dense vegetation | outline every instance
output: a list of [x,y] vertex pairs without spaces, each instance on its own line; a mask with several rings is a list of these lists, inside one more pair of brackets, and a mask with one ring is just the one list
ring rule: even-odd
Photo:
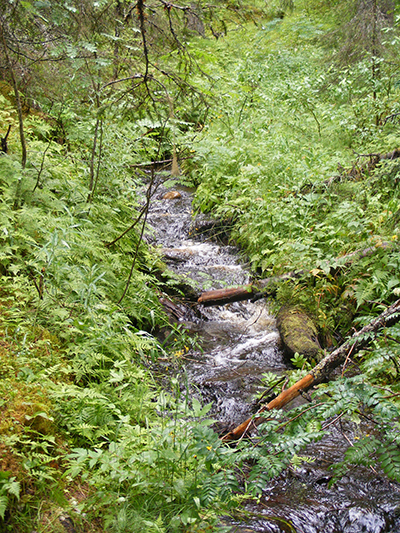
[[[146,213],[157,183],[153,161],[169,161],[172,168],[161,177],[197,186],[195,207],[227,221],[257,277],[296,272],[296,277],[277,283],[275,305],[299,305],[314,317],[327,350],[394,301],[400,292],[399,215],[399,144],[400,92],[398,15],[390,1],[236,2],[191,5],[152,1],[17,1],[8,0],[1,15],[0,44],[1,227],[0,406],[0,529],[7,531],[64,531],[70,519],[80,531],[216,531],[219,516],[260,490],[268,479],[301,460],[300,449],[329,430],[329,420],[344,416],[356,424],[365,413],[376,422],[377,431],[356,441],[334,473],[339,477],[348,464],[380,465],[386,474],[400,482],[398,325],[376,340],[358,359],[358,372],[319,389],[309,410],[278,414],[260,429],[259,446],[242,441],[237,448],[224,446],[206,418],[210,408],[188,397],[174,378],[163,391],[156,368],[158,357],[171,358],[189,341],[183,329],[174,325],[174,334],[162,344],[156,334],[169,324],[159,301],[159,293],[178,294],[182,283],[165,268],[157,251],[145,244]],[[309,364],[298,355],[292,382]]]

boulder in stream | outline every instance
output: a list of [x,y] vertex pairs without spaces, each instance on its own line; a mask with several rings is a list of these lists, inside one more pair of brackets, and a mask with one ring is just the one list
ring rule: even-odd
[[178,191],[168,191],[163,195],[162,199],[167,200],[176,199],[180,199],[182,196],[180,192]]
[[308,360],[319,361],[323,355],[321,347],[318,340],[318,334],[317,329],[314,323],[305,311],[299,308],[288,307],[284,306],[279,311],[277,317],[277,326],[283,346],[285,354],[290,358],[296,353],[303,355]]

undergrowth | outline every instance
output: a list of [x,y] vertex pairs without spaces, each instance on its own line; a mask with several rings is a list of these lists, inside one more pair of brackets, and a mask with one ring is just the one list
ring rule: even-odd
[[[397,184],[399,173],[398,159],[373,162],[377,154],[387,155],[399,147],[398,117],[400,88],[391,81],[398,71],[398,64],[391,61],[391,54],[399,44],[396,39],[386,43],[388,59],[381,58],[378,90],[371,73],[369,55],[354,64],[339,68],[329,63],[333,51],[323,46],[331,14],[317,9],[300,7],[290,16],[248,29],[245,42],[238,33],[218,45],[218,61],[206,64],[213,79],[209,89],[220,96],[220,104],[203,130],[192,143],[197,165],[191,172],[199,184],[196,196],[196,209],[213,212],[219,218],[235,221],[232,237],[241,245],[256,274],[263,277],[298,272],[300,280],[282,285],[278,292],[278,302],[291,301],[310,310],[327,336],[341,336],[348,331],[356,314],[367,310],[373,301],[388,302],[394,299],[393,290],[399,286],[398,215],[400,203]],[[216,46],[201,42],[206,52]]]
[[85,164],[81,159],[88,133],[82,128],[83,139],[74,131],[75,152],[53,142],[37,140],[37,129],[47,132],[45,123],[36,118],[34,132],[26,119],[30,152],[27,166],[23,170],[13,154],[15,138],[9,144],[9,154],[0,157],[1,211],[1,334],[0,357],[2,361],[0,447],[2,470],[0,493],[0,521],[4,531],[26,531],[33,527],[41,531],[62,531],[62,520],[67,518],[84,531],[127,531],[177,531],[194,523],[214,523],[217,509],[223,509],[234,501],[231,490],[237,485],[233,470],[225,466],[224,454],[228,453],[205,422],[198,423],[206,414],[198,404],[189,409],[188,399],[179,399],[179,389],[171,385],[171,394],[162,393],[150,370],[160,355],[169,356],[189,342],[176,326],[173,339],[168,340],[168,354],[157,338],[157,333],[170,324],[159,302],[159,292],[178,283],[161,262],[156,251],[150,249],[140,237],[139,223],[114,244],[109,245],[133,224],[149,187],[147,178],[128,171],[131,161],[115,157],[120,142],[120,153],[140,130],[128,126],[115,132],[110,128],[107,144],[113,146],[102,172],[95,197],[88,203]]
[[[296,272],[294,279],[278,284],[276,304],[289,303],[305,307],[316,320],[327,348],[340,341],[352,326],[365,323],[400,294],[398,158],[375,160],[377,154],[388,154],[399,147],[398,23],[387,29],[386,52],[379,57],[379,78],[372,76],[370,52],[350,65],[339,64],[324,39],[337,21],[337,13],[323,2],[271,2],[242,9],[230,2],[228,20],[208,6],[203,17],[210,28],[206,38],[192,38],[184,47],[172,31],[167,48],[152,35],[151,46],[157,50],[159,63],[137,52],[138,27],[128,44],[112,32],[95,33],[94,41],[59,44],[68,59],[53,76],[55,87],[29,87],[33,105],[22,117],[29,158],[22,164],[18,118],[9,84],[1,82],[0,130],[3,141],[10,125],[7,151],[0,155],[0,369],[0,529],[16,533],[62,531],[69,519],[79,531],[159,532],[219,530],[221,514],[233,512],[245,497],[257,497],[269,479],[312,458],[300,454],[307,445],[322,438],[336,420],[344,419],[358,426],[363,416],[374,421],[376,432],[354,439],[343,461],[335,466],[332,481],[343,475],[349,465],[378,466],[391,478],[400,482],[398,443],[398,327],[392,327],[357,359],[360,374],[319,387],[308,407],[274,414],[260,429],[257,444],[243,439],[236,448],[225,446],[211,428],[210,409],[184,393],[173,378],[164,391],[153,371],[159,357],[171,359],[189,346],[187,335],[179,326],[164,345],[157,333],[171,327],[160,303],[160,294],[176,291],[180,281],[167,271],[156,250],[146,244],[146,208],[157,191],[156,182],[171,179],[170,172],[148,172],[150,161],[180,162],[184,176],[172,176],[197,187],[195,207],[228,221],[256,276],[265,277]],[[114,81],[112,60],[124,49],[129,84],[138,79],[135,61],[146,63],[144,84],[104,93],[102,73]],[[308,370],[300,355],[290,379],[294,381]],[[26,20],[35,20],[35,5],[24,1]],[[54,22],[61,32],[62,8]],[[177,76],[162,70],[172,64]],[[161,74],[154,90],[148,87]],[[269,387],[277,384],[268,375]]]

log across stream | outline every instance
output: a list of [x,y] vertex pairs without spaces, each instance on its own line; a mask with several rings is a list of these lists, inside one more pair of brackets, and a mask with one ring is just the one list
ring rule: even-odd
[[[225,524],[231,527],[231,533],[274,533],[287,531],[301,533],[396,533],[400,531],[400,493],[398,485],[389,482],[372,471],[364,469],[353,470],[332,488],[328,487],[331,473],[328,466],[341,460],[349,444],[343,437],[342,430],[352,439],[360,428],[344,421],[342,427],[333,426],[330,436],[308,447],[304,454],[315,457],[313,462],[293,471],[288,471],[266,486],[259,503],[246,505],[249,521],[237,523],[226,519]],[[261,389],[262,372],[283,373],[286,367],[280,347],[275,317],[271,316],[264,300],[251,301],[244,299],[214,307],[199,306],[198,313],[181,317],[189,334],[197,335],[203,351],[192,350],[185,355],[185,370],[193,394],[199,394],[205,402],[213,402],[213,415],[222,433],[227,434],[252,415],[251,403],[255,392]],[[152,203],[149,215],[149,223],[153,228],[146,237],[162,247],[165,260],[171,269],[196,281],[199,293],[240,285],[248,292],[250,277],[240,259],[239,251],[230,245],[224,245],[207,235],[197,235],[191,219],[191,191],[182,187],[178,189],[181,197],[163,200],[164,191],[160,187],[158,196]],[[305,402],[300,396],[295,402]]]

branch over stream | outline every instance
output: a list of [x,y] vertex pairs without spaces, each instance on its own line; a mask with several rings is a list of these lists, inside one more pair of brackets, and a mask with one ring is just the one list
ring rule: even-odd
[[239,439],[247,432],[266,421],[266,418],[259,415],[264,412],[282,408],[302,393],[307,391],[312,387],[328,379],[331,372],[341,364],[346,361],[352,355],[368,346],[375,336],[377,332],[400,321],[400,298],[382,313],[359,331],[353,334],[352,337],[323,359],[314,367],[312,371],[259,410],[255,415],[242,423],[230,432],[222,437],[222,440],[227,442]]

